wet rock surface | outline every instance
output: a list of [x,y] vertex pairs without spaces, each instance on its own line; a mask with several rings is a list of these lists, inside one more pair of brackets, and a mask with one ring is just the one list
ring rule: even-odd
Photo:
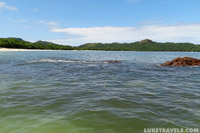
[[198,59],[190,57],[182,57],[184,58],[179,57],[172,60],[173,61],[168,61],[163,64],[160,65],[163,66],[174,66],[178,67],[187,66],[200,66],[200,59]]

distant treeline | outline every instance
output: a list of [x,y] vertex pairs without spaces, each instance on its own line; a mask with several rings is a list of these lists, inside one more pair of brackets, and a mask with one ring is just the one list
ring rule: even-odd
[[82,45],[76,48],[78,50],[98,50],[115,51],[189,51],[200,52],[200,45],[196,45],[191,43],[173,43],[169,42],[163,43],[154,42],[150,40],[147,39],[139,42],[129,43],[109,43],[104,44],[100,43],[90,43]]
[[54,43],[43,41],[38,41],[33,43],[26,41],[23,40],[19,38],[0,38],[0,47],[8,48],[12,48],[31,49],[37,49],[56,50],[96,50],[115,51],[189,51],[200,52],[200,45],[196,45],[191,43],[170,43],[172,42],[161,43],[155,42],[148,39],[143,40],[138,42],[128,43],[104,43],[106,44],[98,43],[89,43],[76,47],[69,46],[63,45],[59,45]]
[[37,49],[52,50],[70,50],[74,49],[70,46],[60,45],[49,42],[43,41],[38,41],[33,43],[26,41],[23,40],[19,38],[0,38],[0,47],[7,48],[12,48],[27,49]]

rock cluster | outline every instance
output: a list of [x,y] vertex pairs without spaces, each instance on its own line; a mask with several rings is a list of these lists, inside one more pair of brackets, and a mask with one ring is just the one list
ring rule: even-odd
[[184,58],[179,57],[172,60],[173,61],[168,61],[163,64],[160,65],[163,66],[175,66],[179,67],[186,66],[200,66],[200,59],[198,59],[190,57],[182,57]]

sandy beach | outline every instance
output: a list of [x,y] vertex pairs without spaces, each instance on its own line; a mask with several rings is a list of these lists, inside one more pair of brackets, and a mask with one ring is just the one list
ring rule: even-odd
[[56,51],[54,50],[48,50],[34,49],[19,49],[5,48],[0,48],[0,52],[12,52],[13,50],[13,52],[17,51],[21,52],[22,51]]

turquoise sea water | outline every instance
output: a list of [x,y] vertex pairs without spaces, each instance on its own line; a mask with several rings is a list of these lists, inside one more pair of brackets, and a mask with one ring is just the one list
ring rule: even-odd
[[[183,127],[198,128],[200,124],[200,67],[162,67],[158,65],[177,57],[192,56],[190,57],[200,58],[200,53],[170,52],[125,52],[81,51],[35,51],[31,52],[0,52],[0,133],[142,133],[145,128],[167,128],[172,127],[179,128]],[[105,63],[109,60],[118,60],[122,63]]]

